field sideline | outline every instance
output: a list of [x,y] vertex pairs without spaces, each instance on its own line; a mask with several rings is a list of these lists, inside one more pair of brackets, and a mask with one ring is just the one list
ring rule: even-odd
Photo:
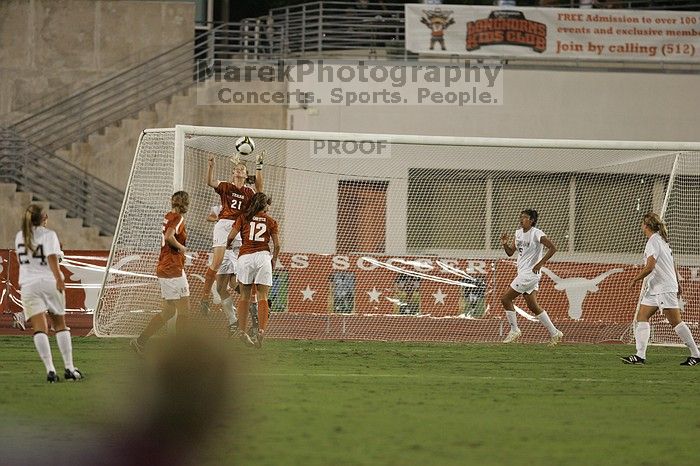
[[[244,407],[229,407],[214,415],[205,441],[194,444],[194,464],[289,465],[455,465],[474,464],[583,465],[694,464],[700,456],[700,405],[698,401],[700,367],[680,367],[688,352],[683,348],[649,347],[647,366],[624,366],[617,357],[633,353],[631,345],[563,345],[552,349],[539,345],[502,345],[311,341],[267,341],[263,351],[249,350],[230,340],[222,354],[238,363],[234,373],[241,383],[235,395]],[[76,365],[88,375],[84,382],[45,384],[43,369],[29,337],[0,337],[0,387],[4,395],[0,401],[0,446],[15,451],[24,447],[11,440],[25,437],[50,439],[57,428],[61,435],[60,447],[77,448],[128,424],[135,411],[133,404],[152,388],[145,380],[146,367],[129,350],[125,340],[74,338]],[[207,380],[190,371],[174,374],[169,384],[192,384],[195,393],[207,396]],[[52,337],[55,364],[62,374],[62,364]]]

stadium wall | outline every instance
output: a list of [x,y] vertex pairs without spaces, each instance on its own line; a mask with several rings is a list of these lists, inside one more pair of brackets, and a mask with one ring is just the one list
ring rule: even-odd
[[0,106],[0,120],[4,121],[21,115],[24,107],[41,99],[52,101],[84,87],[107,75],[140,63],[149,57],[192,38],[194,34],[195,2],[173,1],[97,0],[11,0],[0,2]]
[[[698,141],[697,129],[700,125],[700,115],[697,111],[698,74],[674,74],[662,72],[639,72],[529,69],[507,69],[503,70],[504,101],[502,105],[465,106],[428,105],[320,106],[290,109],[288,119],[288,129],[305,130],[412,134],[425,135],[564,139],[682,141]],[[375,83],[376,91],[384,89]]]

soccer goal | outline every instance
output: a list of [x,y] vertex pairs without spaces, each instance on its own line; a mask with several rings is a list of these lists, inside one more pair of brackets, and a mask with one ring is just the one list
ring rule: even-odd
[[[257,147],[247,161],[252,175],[254,155],[265,150],[264,185],[273,202],[269,213],[281,223],[282,254],[275,268],[268,336],[279,338],[433,341],[500,341],[509,330],[499,298],[516,274],[515,257],[507,258],[499,242],[503,231],[513,236],[521,210],[531,207],[539,212],[538,225],[559,249],[544,271],[538,299],[569,342],[629,342],[640,295],[640,287],[629,289],[628,284],[643,262],[644,236],[640,227],[643,214],[652,210],[662,214],[669,227],[672,247],[683,279],[686,321],[698,340],[700,336],[700,144],[687,143],[498,139],[306,132],[256,129],[181,126],[142,132],[109,260],[109,268],[94,321],[98,336],[136,336],[162,303],[154,273],[161,237],[161,220],[174,190],[188,190],[192,201],[186,218],[188,257],[186,268],[195,308],[211,248],[213,225],[205,219],[218,197],[205,181],[208,157],[215,157],[217,179],[230,180],[235,139],[243,135],[253,138]],[[662,316],[652,322],[654,343],[681,343]],[[547,332],[524,313],[520,317],[525,341],[547,341]],[[213,329],[225,329],[223,312],[209,315]]]

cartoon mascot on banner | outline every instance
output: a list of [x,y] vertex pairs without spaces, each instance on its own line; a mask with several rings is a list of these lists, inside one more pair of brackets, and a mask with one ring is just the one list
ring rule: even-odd
[[421,23],[425,24],[431,31],[430,50],[434,50],[435,43],[439,43],[443,51],[446,50],[444,38],[444,32],[449,26],[455,23],[455,21],[451,16],[453,12],[451,11],[444,11],[438,8],[431,10],[423,10],[424,15],[421,19]]

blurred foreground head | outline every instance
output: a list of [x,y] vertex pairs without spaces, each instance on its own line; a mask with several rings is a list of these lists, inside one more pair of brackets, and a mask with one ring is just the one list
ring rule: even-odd
[[[233,385],[236,371],[232,359],[233,353],[223,339],[213,336],[211,330],[189,327],[177,336],[154,340],[145,359],[130,371],[128,384],[118,384],[120,392],[113,395],[126,400],[118,407],[126,418],[118,419],[104,431],[90,431],[84,439],[79,440],[62,426],[51,424],[52,413],[46,413],[47,424],[31,430],[37,432],[36,439],[26,433],[17,434],[22,438],[9,440],[7,445],[0,445],[4,452],[13,451],[6,465],[97,465],[101,466],[152,465],[196,465],[200,456],[205,450],[212,430],[224,424],[239,423],[231,414],[240,412],[232,404],[234,399],[239,405],[238,389]],[[95,383],[94,379],[88,379],[80,383]],[[77,432],[87,427],[76,425]],[[60,403],[60,393],[54,402]]]

